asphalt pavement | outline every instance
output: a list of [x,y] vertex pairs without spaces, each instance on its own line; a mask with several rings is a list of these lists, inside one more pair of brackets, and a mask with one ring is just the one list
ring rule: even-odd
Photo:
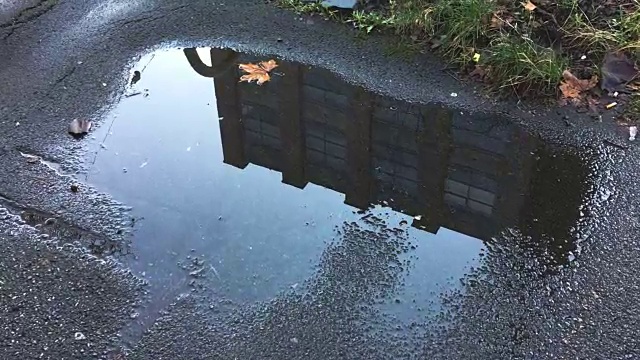
[[[0,25],[0,335],[2,359],[123,359],[126,347],[134,359],[640,359],[640,260],[638,179],[639,159],[637,145],[627,140],[626,129],[614,125],[607,112],[602,120],[568,110],[493,99],[471,84],[463,84],[443,70],[444,65],[428,53],[404,60],[384,55],[392,39],[378,34],[364,40],[347,26],[286,11],[260,1],[45,0],[15,13]],[[255,305],[236,305],[202,291],[174,298],[159,313],[156,322],[134,332],[139,305],[145,302],[147,286],[111,257],[87,250],[88,244],[116,244],[130,242],[132,227],[127,205],[77,179],[85,168],[86,142],[73,140],[67,133],[68,122],[75,118],[100,118],[119,99],[128,80],[128,66],[146,52],[161,47],[187,47],[192,46],[225,46],[240,50],[271,54],[332,70],[350,82],[405,100],[440,104],[465,112],[503,115],[556,146],[590,160],[589,195],[575,232],[581,241],[574,261],[568,266],[550,269],[539,265],[508,235],[496,242],[506,251],[489,254],[483,269],[465,283],[463,292],[448,299],[449,308],[430,324],[433,330],[419,339],[390,337],[371,323],[368,333],[353,324],[368,318],[355,309],[377,280],[375,262],[369,265],[373,278],[355,278],[352,272],[319,274],[308,296],[293,294]],[[327,250],[323,261],[354,262],[353,269],[359,269],[349,245]],[[345,228],[346,238],[356,242],[363,232]],[[353,288],[353,295],[345,297],[336,288]],[[25,154],[38,157],[43,161],[29,161]]]

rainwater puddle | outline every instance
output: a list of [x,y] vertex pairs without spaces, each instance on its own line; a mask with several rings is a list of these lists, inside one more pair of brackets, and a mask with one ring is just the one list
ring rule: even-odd
[[152,300],[149,310],[140,320],[152,321],[157,311],[183,293],[209,291],[238,303],[266,302],[291,291],[344,300],[344,304],[371,304],[403,324],[419,321],[440,310],[442,293],[458,288],[463,276],[482,264],[483,255],[492,250],[492,239],[506,229],[517,229],[523,240],[519,246],[531,248],[545,262],[559,267],[572,260],[574,248],[572,229],[579,217],[587,169],[577,157],[553,151],[510,123],[498,118],[479,118],[435,106],[412,104],[377,95],[345,82],[326,70],[279,60],[270,81],[261,86],[239,82],[238,63],[268,60],[228,50],[162,50],[144,57],[133,69],[141,72],[139,79],[94,133],[87,181],[134,208],[135,222],[130,251],[120,259],[148,281]]
[[324,0],[326,1],[322,1],[322,5],[329,7],[335,7],[347,9],[352,9],[356,6],[357,2],[356,0]]

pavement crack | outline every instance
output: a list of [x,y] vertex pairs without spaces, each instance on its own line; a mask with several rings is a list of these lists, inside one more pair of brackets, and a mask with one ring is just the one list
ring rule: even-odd
[[14,19],[6,23],[0,25],[0,29],[8,29],[8,32],[3,36],[3,40],[5,40],[14,34],[15,30],[25,24],[31,22],[35,20],[46,13],[54,7],[60,0],[41,0],[35,5],[28,7],[24,9],[14,17]]
[[128,20],[123,22],[122,25],[127,25],[135,23],[140,23],[145,21],[146,20],[155,21],[165,16],[162,15],[158,16],[148,15],[149,16],[144,16],[139,18]]
[[128,20],[123,21],[120,25],[125,26],[130,24],[145,23],[152,22],[166,17],[167,13],[177,11],[187,7],[187,5],[180,5],[169,9],[163,10],[161,14],[155,15],[160,11],[154,10],[143,13],[144,15],[140,17]]
[[65,80],[75,72],[76,68],[76,66],[72,66],[72,67],[69,71],[65,72],[62,76],[55,80],[52,85],[55,86],[59,84]]
[[5,194],[0,192],[0,205],[2,205],[8,208],[9,207],[14,207],[18,205],[18,204],[19,203],[9,196]]
[[51,213],[20,202],[6,194],[0,192],[0,207],[4,207],[11,213],[18,216],[28,225],[34,228],[39,232],[53,238],[69,243],[78,242],[89,250],[95,256],[101,257],[119,254],[126,254],[126,243],[121,239],[112,239],[105,235],[72,223],[64,219],[60,213]]

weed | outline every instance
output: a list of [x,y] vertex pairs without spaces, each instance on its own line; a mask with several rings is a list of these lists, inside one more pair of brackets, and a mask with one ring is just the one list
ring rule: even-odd
[[608,28],[605,29],[596,27],[589,19],[586,15],[578,10],[578,12],[572,14],[567,20],[563,29],[565,36],[568,41],[567,43],[570,47],[582,49],[596,55],[601,56],[617,44],[621,42],[620,35],[615,28],[615,24],[607,23]]
[[624,123],[636,125],[640,124],[640,94],[633,94],[630,98],[624,111],[621,115],[621,119]]
[[320,2],[305,2],[301,0],[278,0],[280,6],[290,9],[294,11],[299,14],[306,14],[311,13],[323,15],[326,18],[335,19],[339,18],[338,11],[332,10],[328,7],[324,5]]
[[494,84],[494,88],[500,90],[511,89],[519,93],[525,94],[533,90],[549,95],[555,94],[563,72],[567,66],[567,62],[563,57],[559,56],[549,49],[538,46],[531,39],[525,38],[518,39],[513,37],[502,36],[492,41],[489,47],[489,55],[484,63],[489,70],[489,75]]
[[[388,49],[387,53],[393,55],[404,55],[419,51],[427,45],[440,52],[450,61],[468,69],[475,63],[481,67],[494,89],[511,89],[519,93],[554,95],[561,80],[563,71],[577,67],[578,72],[584,74],[596,74],[604,56],[608,52],[622,50],[640,60],[640,0],[628,0],[624,2],[603,2],[587,6],[580,0],[560,0],[555,3],[547,3],[532,10],[525,9],[521,1],[487,0],[388,0],[387,5],[375,11],[354,11],[349,17],[340,19],[351,24],[364,35],[377,30],[394,32],[402,39]],[[310,3],[299,0],[278,0],[282,4],[299,12],[313,12],[336,18],[336,13],[318,3]],[[589,55],[589,61],[577,62],[582,55]]]
[[355,28],[365,31],[367,33],[369,33],[376,28],[381,30],[390,26],[393,24],[392,18],[386,17],[380,13],[375,12],[353,11],[352,18],[346,21],[353,24]]
[[427,35],[433,27],[432,20],[433,9],[430,3],[425,0],[391,0],[389,3],[388,12],[395,31],[399,34],[410,35],[415,37]]
[[619,25],[622,41],[621,40],[622,49],[632,52],[638,58],[640,58],[640,0],[634,0],[635,10],[627,13],[621,17]]
[[428,23],[430,27],[429,32],[432,36],[437,37],[441,43],[444,52],[449,58],[466,63],[479,48],[483,48],[489,43],[491,30],[487,25],[496,9],[496,3],[491,0],[443,0],[436,3],[430,12],[431,21]]

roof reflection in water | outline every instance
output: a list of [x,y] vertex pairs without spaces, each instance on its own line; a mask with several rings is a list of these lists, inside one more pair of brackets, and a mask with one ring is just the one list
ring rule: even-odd
[[242,169],[250,163],[281,172],[283,182],[303,189],[309,182],[343,193],[347,204],[363,209],[380,202],[397,211],[414,216],[413,226],[435,234],[441,226],[487,241],[503,228],[518,227],[525,236],[535,239],[533,246],[551,254],[556,262],[565,263],[573,250],[571,228],[577,220],[587,171],[583,163],[571,155],[554,153],[539,140],[504,119],[474,116],[433,105],[414,104],[379,95],[347,83],[330,71],[281,60],[270,82],[262,86],[240,84],[235,66],[239,62],[259,61],[257,58],[225,49],[210,49],[210,59],[201,59],[197,49],[186,49],[184,53],[195,71],[206,77],[213,77],[219,113],[224,162]]

